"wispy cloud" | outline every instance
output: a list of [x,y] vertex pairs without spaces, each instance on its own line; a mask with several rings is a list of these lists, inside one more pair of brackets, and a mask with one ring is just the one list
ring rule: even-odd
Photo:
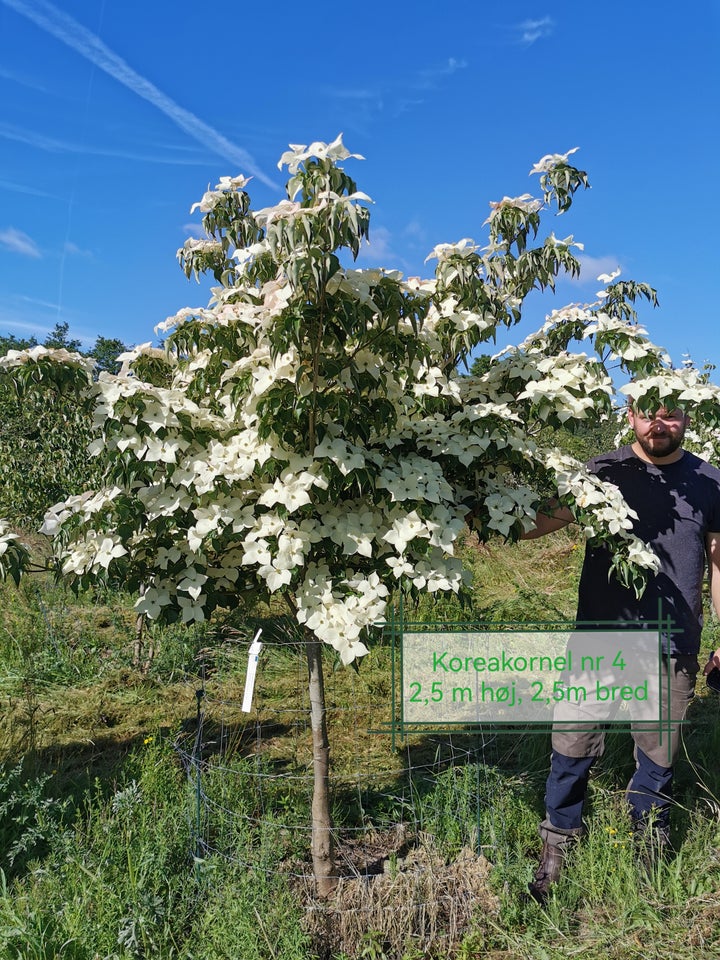
[[45,0],[34,0],[30,3],[23,0],[0,0],[4,4],[29,19],[39,27],[65,44],[139,96],[152,104],[174,122],[177,126],[204,146],[242,169],[244,173],[253,175],[267,186],[276,187],[276,183],[260,169],[252,156],[244,149],[236,145],[196,116],[178,104],[133,69],[98,37],[75,20]]
[[186,238],[191,237],[198,239],[206,239],[206,233],[200,223],[186,222],[181,227],[181,231]]
[[350,100],[364,101],[377,99],[381,94],[378,89],[370,87],[353,88],[341,87],[326,88],[325,92],[330,93],[339,98]]
[[365,262],[370,262],[373,266],[384,265],[389,257],[394,257],[392,250],[392,241],[391,232],[386,228],[382,226],[378,226],[371,229],[369,241],[361,246],[358,259]]
[[413,108],[421,106],[425,101],[417,96],[418,92],[424,93],[440,88],[447,79],[459,71],[469,67],[466,60],[450,56],[446,61],[430,65],[406,74],[397,80],[380,81],[376,84],[354,88],[338,87],[326,88],[324,92],[339,100],[349,101],[354,104],[353,109],[363,108],[366,118],[371,114],[387,111],[396,116]]
[[368,243],[363,243],[357,258],[357,263],[363,267],[383,267],[391,269],[400,269],[407,273],[410,268],[410,264],[407,259],[396,252],[393,235],[389,229],[381,225],[371,227],[369,241]]
[[422,106],[425,101],[420,98],[401,98],[396,101],[393,116],[398,117],[414,108]]
[[29,235],[13,227],[9,227],[0,231],[0,245],[12,252],[27,256],[34,258],[41,258],[41,253],[39,248]]
[[402,235],[404,246],[414,251],[426,249],[428,245],[427,232],[426,226],[418,220],[415,219],[406,224],[402,231]]
[[93,254],[91,250],[85,249],[80,247],[72,241],[66,241],[63,246],[63,250],[66,255],[73,256],[79,256],[85,258],[92,258]]
[[70,143],[30,131],[5,123],[0,123],[0,137],[7,140],[18,142],[51,152],[78,152],[81,148]]
[[29,304],[34,306],[38,306],[51,311],[56,312],[61,309],[60,305],[40,299],[23,295],[17,295],[15,298],[25,304]]
[[205,162],[200,156],[193,157],[167,153],[159,155],[153,155],[121,149],[95,147],[49,136],[4,123],[0,123],[0,139],[22,143],[45,152],[78,154],[109,157],[146,162],[180,165],[197,165]]
[[[54,329],[57,323],[63,321],[63,316],[59,315],[53,318],[52,322],[37,320],[20,319],[15,315],[11,315],[0,311],[0,335],[33,336],[41,343]],[[79,340],[84,348],[89,348],[94,344],[97,335],[91,336],[73,328],[71,335]]]
[[31,335],[40,336],[48,334],[52,328],[46,323],[20,320],[15,317],[4,312],[0,314],[0,335]]
[[[57,195],[52,194],[29,185],[16,183],[16,182],[0,179],[0,189],[15,193],[21,193],[35,196],[60,200],[65,199]],[[2,136],[1,131],[0,136]]]
[[518,41],[529,46],[539,39],[547,37],[553,33],[555,25],[553,19],[549,16],[545,16],[540,19],[528,19],[522,22],[515,28],[518,34]]
[[46,94],[51,93],[46,87],[35,80],[0,67],[0,79],[7,80],[27,88],[35,90]]
[[573,278],[568,276],[564,278],[566,281],[584,286],[597,283],[597,277],[602,274],[610,274],[621,267],[619,258],[615,255],[611,254],[603,256],[595,257],[582,254],[578,256],[581,268],[580,276]]
[[450,76],[463,69],[467,68],[468,64],[464,59],[459,59],[451,56],[445,63],[440,64],[423,69],[418,72],[417,79],[433,86],[442,78]]
[[409,237],[413,237],[424,240],[426,235],[425,228],[419,220],[415,219],[406,224],[402,234]]

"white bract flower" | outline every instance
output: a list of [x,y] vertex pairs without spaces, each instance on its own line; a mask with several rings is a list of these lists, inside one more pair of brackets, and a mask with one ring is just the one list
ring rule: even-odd
[[418,589],[426,589],[433,594],[439,590],[458,592],[463,582],[468,580],[468,574],[461,561],[455,558],[445,558],[439,553],[435,553],[430,561],[423,559],[416,562],[412,578],[413,585]]
[[191,237],[184,242],[183,247],[178,250],[178,255],[182,254],[186,255],[199,253],[208,254],[213,254],[222,253],[222,245],[219,241],[207,238],[195,238]]
[[255,219],[258,224],[268,228],[277,221],[288,220],[297,217],[305,217],[309,215],[308,209],[302,207],[300,203],[292,200],[285,199],[275,205],[261,209],[255,212]]
[[39,530],[40,533],[51,537],[56,535],[60,529],[64,521],[74,514],[71,509],[67,509],[65,503],[59,503],[50,508],[45,514],[43,522]]
[[386,557],[385,561],[392,571],[394,576],[399,579],[405,576],[413,576],[415,572],[413,565],[403,556],[393,556]]
[[233,177],[225,176],[221,177],[216,187],[218,189],[229,192],[235,192],[239,190],[243,190],[253,178],[252,176],[245,176],[240,174]]
[[211,212],[217,205],[225,199],[226,194],[242,190],[250,181],[253,177],[246,177],[242,175],[238,175],[234,177],[225,176],[220,178],[220,180],[213,191],[208,190],[203,196],[201,200],[192,205],[190,211],[191,215],[197,209],[204,213]]
[[177,590],[187,592],[193,600],[198,600],[203,590],[203,586],[208,580],[207,575],[201,573],[192,566],[183,571],[182,578],[178,583]]
[[220,191],[210,191],[206,191],[201,200],[193,204],[190,209],[190,214],[194,213],[198,209],[204,213],[211,212],[217,204],[224,199],[224,194]]
[[145,440],[138,448],[138,456],[145,460],[154,462],[173,463],[177,462],[179,452],[189,444],[181,438],[177,438],[161,440],[154,436],[149,436]]
[[629,561],[649,570],[655,572],[660,569],[660,559],[651,549],[640,540],[634,538],[629,542],[627,556]]
[[530,170],[530,174],[539,173],[545,173],[549,172],[557,166],[567,164],[569,157],[580,149],[576,147],[563,154],[549,154],[542,157]]
[[264,506],[273,506],[279,503],[286,507],[290,513],[311,502],[309,491],[313,486],[323,489],[327,487],[327,483],[323,478],[308,471],[303,471],[296,475],[290,470],[285,470],[272,485],[267,487],[258,499],[258,503]]
[[274,563],[259,566],[257,574],[265,580],[270,592],[274,592],[282,587],[290,584],[292,579],[292,574],[290,570],[286,569],[278,569]]
[[453,500],[452,488],[443,475],[440,464],[431,459],[412,454],[403,458],[397,463],[390,462],[380,473],[377,480],[377,488],[387,490],[390,494],[391,502],[401,502],[409,500],[428,501],[434,503]]
[[325,515],[325,527],[332,541],[342,547],[344,554],[350,556],[357,554],[367,557],[372,557],[372,543],[376,536],[381,524],[380,515],[372,510],[359,505],[356,511],[346,510],[342,511],[334,510]]
[[379,309],[372,297],[373,288],[385,277],[391,275],[385,271],[378,269],[347,269],[338,271],[330,279],[327,286],[328,293],[333,294],[342,293],[347,294],[375,310]]
[[95,369],[95,358],[84,357],[76,352],[69,351],[64,348],[54,348],[37,345],[25,350],[10,350],[4,355],[0,356],[0,369],[10,370],[14,368],[40,362],[46,360],[67,366],[85,370],[89,375]]
[[296,371],[296,358],[293,350],[277,357],[273,360],[268,359],[268,366],[259,366],[252,368],[253,384],[253,393],[258,397],[262,396],[279,380],[295,380]]
[[9,530],[6,522],[0,520],[0,556],[6,553],[10,543],[19,539],[17,535],[13,533]]
[[431,533],[424,522],[414,510],[410,513],[399,517],[394,520],[390,529],[381,538],[394,546],[399,554],[403,554],[411,541],[417,538],[430,539]]
[[244,553],[241,561],[243,565],[252,565],[267,566],[271,564],[272,557],[270,551],[268,542],[261,538],[252,540],[249,538],[243,541]]
[[296,174],[301,164],[313,157],[319,160],[327,159],[336,162],[350,158],[359,159],[365,159],[361,155],[350,153],[342,142],[342,133],[337,138],[329,144],[322,142],[314,142],[309,147],[305,145],[289,144],[290,150],[283,153],[278,163],[279,170],[286,166],[291,174]]
[[181,614],[181,622],[186,624],[194,622],[204,622],[206,618],[205,612],[203,608],[203,599],[202,597],[197,600],[187,597],[177,596],[177,601]]
[[435,246],[425,259],[425,263],[432,259],[437,259],[441,262],[445,261],[454,256],[464,258],[469,256],[477,251],[477,246],[471,238],[465,238],[455,243],[442,243]]
[[96,531],[91,529],[86,534],[84,538],[72,544],[62,568],[64,573],[73,573],[82,574],[96,572],[101,568],[107,570],[112,560],[127,554],[127,550],[117,537],[109,536],[102,536]]
[[170,605],[173,601],[173,594],[169,581],[162,581],[158,584],[151,584],[138,599],[135,604],[135,610],[140,614],[145,615],[150,619],[158,619],[162,613],[163,608]]
[[514,513],[516,504],[512,498],[504,494],[495,493],[488,496],[484,499],[484,505],[489,514],[488,526],[493,529],[506,536],[508,535],[516,519]]
[[489,216],[484,223],[492,223],[493,219],[509,208],[516,209],[525,214],[533,214],[538,212],[542,207],[542,201],[533,197],[527,193],[517,197],[504,196],[501,201],[490,202],[491,212]]
[[335,464],[343,475],[347,475],[354,470],[364,468],[366,461],[365,456],[361,449],[339,437],[331,438],[329,431],[322,442],[315,447],[314,455],[315,459],[329,459]]
[[347,664],[367,653],[367,647],[359,638],[361,632],[369,626],[383,622],[388,590],[376,573],[364,575],[348,573],[333,580],[327,565],[310,563],[305,578],[297,590],[298,619],[316,634],[319,638],[333,646],[340,654],[342,662]]
[[108,569],[110,562],[114,559],[127,554],[127,550],[117,538],[111,537],[106,537],[102,539],[94,559],[93,567],[102,567]]

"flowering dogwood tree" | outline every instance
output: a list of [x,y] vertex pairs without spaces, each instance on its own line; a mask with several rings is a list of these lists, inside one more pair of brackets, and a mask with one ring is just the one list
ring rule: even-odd
[[[314,743],[313,860],[320,893],[332,888],[333,860],[327,792],[328,752],[320,645],[329,643],[346,665],[367,654],[367,628],[382,621],[392,590],[460,591],[466,575],[454,549],[469,516],[480,537],[516,538],[531,525],[543,491],[552,488],[571,507],[587,536],[612,545],[616,575],[639,588],[657,560],[632,533],[632,514],[615,488],[588,474],[580,463],[536,442],[542,429],[600,416],[612,410],[611,362],[640,382],[644,398],[664,397],[670,361],[635,321],[635,298],[655,299],[651,287],[606,276],[596,302],[552,312],[541,330],[495,357],[482,377],[462,376],[472,351],[493,339],[499,327],[516,324],[530,290],[552,288],[559,273],[579,271],[572,237],[535,242],[543,212],[567,210],[588,177],[564,155],[545,156],[530,172],[540,176],[541,199],[524,194],[491,204],[488,244],[482,247],[467,239],[434,247],[435,278],[421,281],[388,269],[357,270],[350,265],[369,235],[369,201],[341,165],[352,156],[338,137],[334,142],[291,147],[279,161],[290,172],[286,197],[275,206],[253,211],[245,177],[225,177],[198,202],[207,239],[189,239],[177,255],[188,277],[210,271],[217,282],[209,307],[183,310],[159,326],[168,337],[162,350],[146,344],[122,355],[123,370],[93,379],[82,357],[43,350],[11,351],[1,363],[21,382],[63,378],[94,400],[97,438],[90,449],[108,462],[103,488],[51,507],[42,530],[53,537],[61,575],[80,588],[108,575],[139,592],[137,611],[156,621],[199,621],[245,597],[282,597],[306,636]],[[717,411],[717,391],[672,374],[669,394]],[[0,567],[16,576],[26,560],[18,541],[0,527]]]

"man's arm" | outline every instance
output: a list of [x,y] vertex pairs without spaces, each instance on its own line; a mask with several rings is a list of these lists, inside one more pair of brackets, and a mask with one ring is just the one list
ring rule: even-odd
[[[716,615],[720,618],[720,532],[706,534],[706,547],[708,559],[708,570],[711,601]],[[720,647],[714,651],[712,659],[705,666],[704,672],[705,676],[715,667],[720,667]]]
[[[522,534],[520,540],[528,540],[538,538],[562,528],[572,522],[574,522],[574,518],[569,508],[563,506],[559,507],[553,507],[551,502],[543,511],[539,511],[536,515],[534,528]],[[720,582],[720,575],[718,579]]]

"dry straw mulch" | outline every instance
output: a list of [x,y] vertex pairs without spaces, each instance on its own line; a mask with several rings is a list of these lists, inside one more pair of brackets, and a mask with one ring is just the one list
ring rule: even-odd
[[464,937],[483,916],[498,914],[500,902],[488,885],[492,866],[487,859],[464,847],[453,861],[448,862],[437,852],[433,838],[425,836],[402,857],[389,855],[382,865],[374,857],[374,862],[383,872],[341,878],[333,899],[323,903],[313,902],[308,907],[307,924],[320,955],[332,956],[342,952],[351,957],[359,956],[369,936],[388,958],[400,958],[414,951],[425,956],[452,957]]

